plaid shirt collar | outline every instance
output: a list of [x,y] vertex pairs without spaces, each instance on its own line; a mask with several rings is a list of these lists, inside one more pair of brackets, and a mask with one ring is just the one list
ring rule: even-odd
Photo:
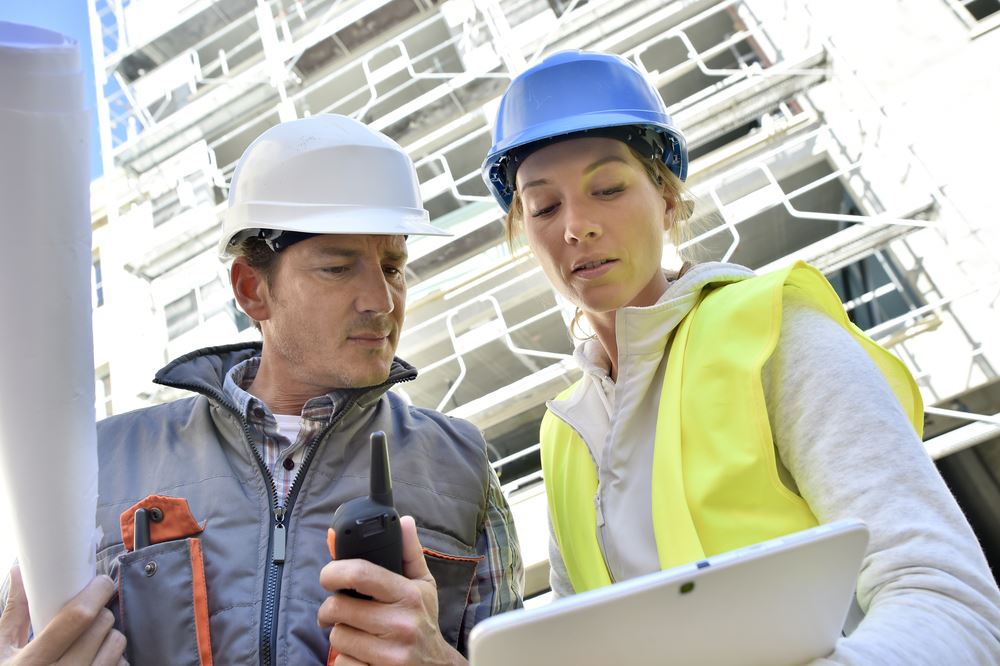
[[[271,412],[267,405],[247,391],[252,384],[259,369],[261,358],[257,356],[237,364],[226,374],[223,389],[225,394],[249,422],[273,420]],[[304,404],[301,414],[303,419],[327,423],[332,419],[337,407],[345,402],[356,391],[351,389],[338,389],[310,399]],[[264,418],[256,409],[263,410]]]
[[279,504],[283,506],[297,475],[308,445],[329,425],[338,409],[348,402],[351,394],[358,391],[349,389],[337,390],[313,398],[306,402],[302,409],[298,434],[294,441],[289,441],[279,429],[276,418],[265,403],[246,391],[252,385],[260,365],[260,357],[253,357],[236,365],[226,374],[224,382],[224,393],[237,408],[249,426],[252,437],[252,443],[269,474]]

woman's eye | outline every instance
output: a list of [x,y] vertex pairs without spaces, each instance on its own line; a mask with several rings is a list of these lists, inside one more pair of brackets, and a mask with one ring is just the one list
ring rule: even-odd
[[531,211],[531,217],[543,217],[548,215],[555,211],[559,204],[553,204],[553,205]]
[[618,185],[613,187],[598,190],[597,194],[600,196],[612,196],[625,190],[624,185]]

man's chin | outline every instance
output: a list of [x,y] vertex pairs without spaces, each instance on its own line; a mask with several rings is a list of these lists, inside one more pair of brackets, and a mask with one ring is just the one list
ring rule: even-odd
[[380,385],[385,383],[388,379],[391,367],[391,362],[386,362],[384,366],[367,368],[358,372],[347,378],[350,384],[349,388],[366,388]]

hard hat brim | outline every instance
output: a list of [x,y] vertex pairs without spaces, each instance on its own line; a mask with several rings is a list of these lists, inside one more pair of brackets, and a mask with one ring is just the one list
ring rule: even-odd
[[580,114],[571,118],[562,118],[532,125],[516,135],[510,137],[495,146],[485,161],[486,163],[518,147],[541,140],[592,129],[633,125],[652,128],[679,138],[683,142],[683,135],[675,128],[667,126],[660,115],[639,110],[627,112],[605,112]]
[[382,208],[350,205],[267,203],[258,203],[234,205],[226,211],[228,226],[233,231],[219,240],[219,254],[222,259],[233,257],[229,242],[241,232],[250,229],[268,229],[325,235],[357,234],[362,235],[418,235],[449,236],[454,235],[430,224],[428,212],[421,208],[388,207]]
[[[481,170],[484,182],[505,213],[509,211],[511,196],[503,192],[497,179],[496,167],[500,159],[514,150],[530,144],[584,131],[615,127],[636,126],[648,128],[671,137],[678,145],[683,158],[677,168],[672,170],[683,181],[687,177],[686,140],[683,134],[676,128],[665,124],[662,119],[655,114],[638,111],[609,112],[579,114],[570,118],[562,118],[548,122],[538,123],[494,146],[484,161]],[[506,184],[513,190],[513,184]]]

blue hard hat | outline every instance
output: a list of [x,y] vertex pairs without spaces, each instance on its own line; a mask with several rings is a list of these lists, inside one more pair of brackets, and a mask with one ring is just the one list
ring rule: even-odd
[[585,132],[592,136],[611,136],[635,145],[648,147],[651,156],[660,157],[680,180],[686,180],[688,161],[686,142],[681,131],[673,123],[658,92],[636,66],[618,55],[583,51],[563,51],[554,54],[515,77],[501,99],[494,129],[493,144],[482,166],[482,174],[488,188],[505,212],[509,210],[513,194],[516,167],[529,153],[553,140]]

